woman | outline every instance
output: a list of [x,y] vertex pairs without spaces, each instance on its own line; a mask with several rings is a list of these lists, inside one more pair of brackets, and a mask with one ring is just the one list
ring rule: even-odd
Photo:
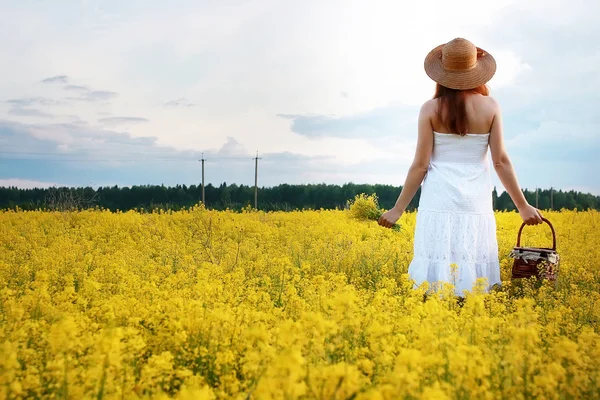
[[425,59],[425,71],[437,84],[435,96],[421,107],[418,122],[418,138],[415,156],[404,185],[394,207],[381,216],[378,224],[389,228],[398,220],[422,183],[414,240],[414,257],[407,271],[417,286],[427,280],[433,286],[442,282],[454,283],[456,295],[462,296],[464,290],[472,290],[477,278],[487,278],[486,291],[495,284],[501,284],[495,218],[493,211],[492,192],[487,151],[489,147],[496,172],[519,212],[524,222],[531,225],[543,222],[541,212],[529,204],[522,193],[504,145],[501,112],[495,100],[489,96],[486,84],[496,72],[496,62],[492,56],[465,39],[457,38],[432,50]]

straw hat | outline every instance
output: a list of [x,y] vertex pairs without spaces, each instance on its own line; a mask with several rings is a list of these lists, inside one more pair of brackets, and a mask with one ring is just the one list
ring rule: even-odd
[[424,64],[425,71],[430,78],[436,82],[448,88],[462,90],[472,89],[482,85],[489,81],[494,76],[496,69],[496,63],[494,58],[488,53],[474,45],[470,41],[460,38],[456,38],[448,43],[438,46],[431,51],[425,59]]

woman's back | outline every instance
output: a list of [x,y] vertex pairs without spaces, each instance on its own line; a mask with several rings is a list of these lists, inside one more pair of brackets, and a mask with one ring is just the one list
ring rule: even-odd
[[[476,93],[468,94],[464,99],[468,133],[476,133],[485,134],[490,132],[496,112],[497,107],[493,98]],[[442,120],[443,113],[440,114],[439,110],[441,106],[441,98],[429,100],[435,103],[435,109],[438,111],[431,116],[432,127],[435,132],[444,133],[454,133]]]

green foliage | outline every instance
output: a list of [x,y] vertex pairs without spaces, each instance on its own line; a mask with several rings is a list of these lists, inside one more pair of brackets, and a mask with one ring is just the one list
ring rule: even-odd
[[[113,211],[140,209],[151,211],[157,209],[176,211],[194,206],[202,200],[202,185],[178,185],[171,187],[160,185],[139,185],[128,187],[72,187],[21,189],[14,187],[0,187],[0,209],[12,209],[19,208],[25,210],[47,209],[54,210],[86,209],[96,207]],[[347,207],[347,199],[353,199],[357,194],[376,195],[381,208],[388,209],[393,206],[402,188],[393,185],[347,183],[342,185],[322,184],[291,185],[287,184],[260,188],[258,192],[258,207],[264,211],[290,211],[298,209],[343,209]],[[205,187],[206,207],[215,210],[229,209],[238,211],[254,205],[254,186],[222,183],[216,186],[209,184]],[[540,209],[576,209],[581,210],[600,209],[600,197],[573,191],[542,190],[538,191],[538,205]],[[494,189],[493,198],[495,210],[515,210],[514,204],[506,192],[499,194]],[[407,211],[414,211],[418,205],[420,194],[419,190],[408,206]],[[535,191],[523,190],[525,196],[532,205],[536,204]]]

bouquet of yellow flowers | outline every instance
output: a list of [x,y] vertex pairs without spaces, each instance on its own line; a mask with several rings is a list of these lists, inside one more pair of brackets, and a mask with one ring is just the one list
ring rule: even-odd
[[[369,195],[363,193],[355,196],[354,200],[348,202],[350,217],[361,220],[371,220],[378,221],[381,216],[385,211],[379,207],[377,196],[375,194]],[[393,224],[392,230],[400,231],[400,223]]]

